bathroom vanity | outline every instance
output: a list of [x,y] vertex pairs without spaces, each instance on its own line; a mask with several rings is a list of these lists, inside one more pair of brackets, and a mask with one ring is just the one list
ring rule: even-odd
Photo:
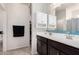
[[78,36],[77,36],[73,35],[75,36],[71,39],[66,38],[66,34],[57,33],[53,33],[50,35],[49,33],[39,32],[37,34],[37,50],[38,54],[43,55],[79,55],[79,42],[78,38],[79,40]]
[[[62,16],[62,18],[57,17],[59,16],[54,16],[42,13],[37,13],[37,18],[36,16],[37,23],[36,21],[37,35],[37,50],[38,54],[45,55],[79,55],[79,18],[74,18],[68,19],[64,18],[64,20]],[[42,31],[37,31],[39,30],[38,29],[43,31],[41,32]],[[60,14],[59,15],[60,17]],[[45,16],[42,16],[43,15]]]

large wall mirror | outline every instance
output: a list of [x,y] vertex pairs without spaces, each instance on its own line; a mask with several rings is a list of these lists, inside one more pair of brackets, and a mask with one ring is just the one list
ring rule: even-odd
[[[74,4],[68,3],[70,4],[62,4],[59,8],[58,6],[55,10],[56,22],[56,27],[54,32],[59,33],[63,33],[75,35],[79,35],[79,4],[72,3]],[[55,18],[53,18],[48,21],[49,22],[50,22]],[[53,22],[52,23],[53,25]],[[48,28],[49,28],[49,27],[48,26]]]
[[77,4],[73,3],[72,4],[70,3],[66,3],[59,6],[60,7],[55,8],[55,15],[53,15],[42,13],[38,13],[37,16],[37,28],[41,29],[39,28],[43,29],[41,30],[46,29],[48,31],[58,33],[65,33],[69,34],[67,33],[72,34],[78,34],[79,36],[79,4],[75,3]]

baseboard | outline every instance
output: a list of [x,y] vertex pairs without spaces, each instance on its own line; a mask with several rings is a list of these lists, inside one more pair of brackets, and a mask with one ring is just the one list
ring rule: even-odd
[[29,47],[19,47],[21,48],[9,49],[3,52],[12,51],[19,49],[26,48],[27,48]]

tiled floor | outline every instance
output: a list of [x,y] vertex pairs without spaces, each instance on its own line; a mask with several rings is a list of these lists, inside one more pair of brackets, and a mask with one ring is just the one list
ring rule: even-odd
[[5,52],[4,55],[31,55],[31,49],[29,48],[21,48],[19,49],[13,50]]
[[31,55],[31,48],[19,48],[21,49],[17,49],[5,52],[4,53],[0,52],[0,55]]
[[31,48],[29,47],[25,48],[27,47],[17,49],[11,50],[3,53],[2,50],[2,43],[0,43],[0,55],[31,55]]

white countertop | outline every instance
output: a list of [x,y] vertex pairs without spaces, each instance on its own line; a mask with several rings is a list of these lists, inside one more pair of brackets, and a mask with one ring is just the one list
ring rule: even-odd
[[72,39],[68,39],[66,38],[66,34],[58,33],[52,33],[52,35],[48,35],[50,34],[47,32],[37,32],[37,35],[39,35],[43,37],[45,37],[52,40],[63,43],[67,45],[72,46],[78,48],[79,48],[79,35],[73,35]]

